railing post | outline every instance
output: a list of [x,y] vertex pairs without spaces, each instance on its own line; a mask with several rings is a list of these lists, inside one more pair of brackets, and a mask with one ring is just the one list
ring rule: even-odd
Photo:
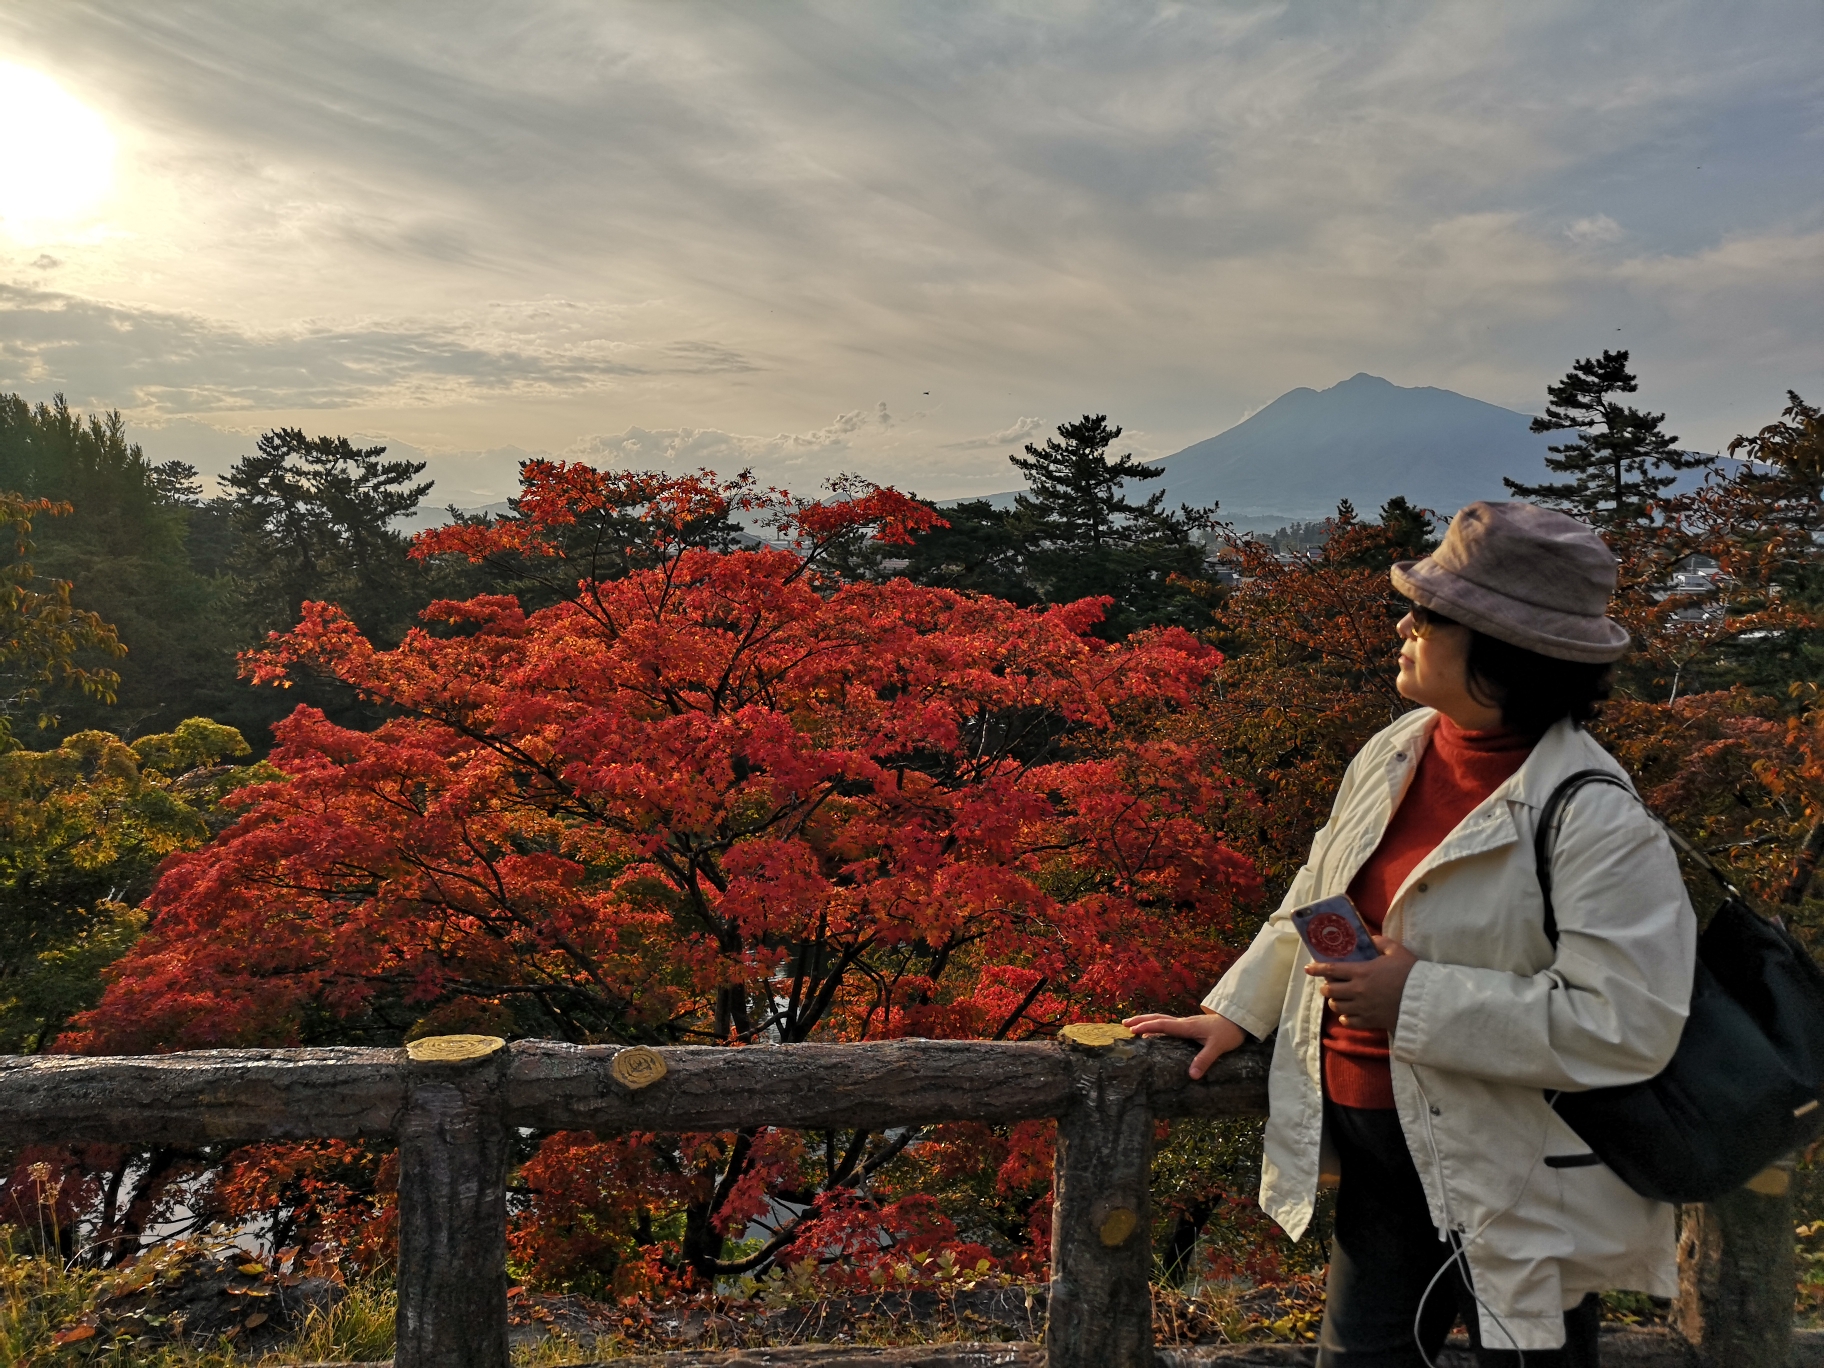
[[408,1046],[406,1105],[399,1124],[399,1246],[395,1368],[508,1368],[505,1186],[509,1151],[504,1109],[504,1083],[508,1056],[500,1038],[446,1035],[417,1041]]
[[1075,1065],[1074,1101],[1059,1121],[1054,1179],[1051,1281],[1046,1339],[1048,1368],[1152,1368],[1150,1167],[1153,1142],[1153,1119],[1147,1094],[1148,1066],[1143,1046],[1121,1027],[1080,1025],[1060,1033]]
[[1789,1163],[1766,1169],[1751,1184],[1706,1204],[1685,1206],[1679,1250],[1679,1294],[1673,1310],[1672,1327],[1696,1349],[1703,1368],[1785,1368],[1790,1358],[1796,1277]]

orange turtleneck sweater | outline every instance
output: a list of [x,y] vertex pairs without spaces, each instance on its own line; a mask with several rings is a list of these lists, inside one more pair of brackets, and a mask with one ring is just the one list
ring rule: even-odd
[[[1537,740],[1506,729],[1470,733],[1440,715],[1415,774],[1374,853],[1355,876],[1347,892],[1370,930],[1379,934],[1393,898],[1409,874],[1475,808],[1520,767]],[[1358,1108],[1389,1109],[1394,1107],[1387,1032],[1341,1025],[1333,1011],[1325,1010],[1322,1028],[1324,1086],[1331,1101]]]

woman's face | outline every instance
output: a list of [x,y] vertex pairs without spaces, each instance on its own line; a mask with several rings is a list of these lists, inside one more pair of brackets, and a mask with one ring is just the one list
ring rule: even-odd
[[1400,694],[1415,703],[1437,709],[1463,729],[1479,731],[1501,726],[1501,709],[1477,699],[1470,691],[1468,664],[1471,629],[1457,624],[1428,623],[1417,636],[1414,615],[1409,613],[1398,622],[1396,629],[1402,640],[1397,687]]

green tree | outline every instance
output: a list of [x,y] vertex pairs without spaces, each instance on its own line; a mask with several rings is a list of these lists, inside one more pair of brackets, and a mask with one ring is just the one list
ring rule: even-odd
[[228,825],[219,803],[228,792],[270,771],[223,763],[250,751],[240,732],[197,717],[171,732],[143,737],[129,745],[111,733],[78,732],[50,751],[11,750],[0,755],[0,1052],[34,1052],[56,1035],[71,1015],[94,1005],[102,991],[102,971],[132,947],[145,923],[136,903],[149,891],[158,865],[173,852],[195,848]]
[[1130,452],[1111,458],[1107,451],[1123,431],[1101,415],[1087,415],[1063,426],[1042,447],[1030,443],[1010,460],[1028,480],[1028,491],[1018,496],[1009,528],[1021,543],[1024,574],[1044,602],[1067,602],[1090,596],[1111,596],[1107,632],[1118,637],[1143,626],[1166,623],[1201,627],[1208,619],[1201,602],[1182,586],[1202,573],[1204,552],[1191,534],[1209,523],[1208,511],[1165,511],[1162,491],[1137,504],[1126,496],[1126,482],[1157,479],[1163,471],[1138,462]]
[[0,488],[67,506],[55,519],[36,522],[34,566],[40,575],[70,582],[73,599],[113,625],[127,653],[117,659],[109,646],[84,647],[76,659],[92,670],[107,669],[119,675],[112,699],[96,692],[67,694],[58,707],[64,732],[101,725],[128,734],[196,714],[225,715],[249,690],[237,683],[233,654],[237,646],[232,585],[226,576],[193,567],[189,547],[194,522],[203,512],[195,469],[177,461],[154,468],[128,436],[119,413],[84,416],[70,410],[61,395],[33,406],[16,394],[0,395]]
[[1023,525],[1014,509],[997,507],[984,498],[960,502],[937,509],[946,524],[917,535],[910,547],[867,542],[855,547],[853,557],[831,556],[833,567],[852,578],[880,578],[896,573],[922,585],[991,595],[1025,607],[1037,604],[1040,598],[1025,570],[1027,548]]
[[1330,520],[1327,555],[1336,563],[1354,568],[1371,568],[1384,572],[1397,562],[1418,559],[1430,553],[1439,543],[1434,531],[1440,519],[1432,509],[1416,507],[1403,495],[1395,495],[1381,506],[1377,528],[1369,537],[1350,535],[1361,524],[1351,502],[1346,499],[1340,502],[1336,517]]
[[1016,498],[1016,507],[1051,539],[1068,544],[1098,546],[1131,540],[1133,523],[1149,524],[1161,517],[1162,492],[1136,506],[1125,497],[1126,481],[1158,479],[1164,472],[1136,461],[1131,452],[1111,459],[1106,452],[1124,429],[1109,425],[1105,415],[1084,415],[1079,421],[1060,425],[1057,438],[1048,438],[1043,447],[1026,443],[1024,457],[1016,455],[1009,458],[1027,479],[1029,490]]
[[1548,447],[1547,469],[1573,477],[1565,481],[1528,484],[1504,477],[1504,484],[1514,495],[1565,510],[1600,528],[1643,521],[1661,493],[1676,483],[1680,472],[1707,467],[1715,457],[1676,449],[1677,438],[1663,431],[1664,414],[1653,414],[1618,403],[1611,396],[1637,392],[1637,378],[1627,369],[1630,352],[1622,350],[1578,360],[1563,379],[1549,386],[1547,413],[1532,420],[1531,431],[1540,434],[1558,431],[1575,432],[1576,440]]
[[257,454],[243,457],[225,479],[237,539],[230,561],[241,584],[250,624],[259,634],[296,626],[304,601],[336,601],[371,637],[396,641],[418,607],[413,563],[407,557],[408,540],[390,524],[417,507],[433,483],[414,483],[426,463],[383,459],[385,447],[356,448],[343,436],[307,438],[299,428],[277,428],[260,436]]
[[0,527],[12,533],[13,557],[0,566],[0,752],[15,747],[14,721],[24,718],[41,727],[54,726],[58,717],[50,704],[58,691],[111,702],[120,677],[111,669],[86,667],[78,660],[89,652],[111,657],[123,653],[114,630],[94,612],[73,607],[69,581],[39,577],[28,558],[35,548],[31,538],[34,517],[69,513],[68,506],[0,492]]

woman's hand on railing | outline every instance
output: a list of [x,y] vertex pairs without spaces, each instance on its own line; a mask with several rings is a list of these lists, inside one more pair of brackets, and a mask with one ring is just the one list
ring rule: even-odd
[[1191,1040],[1200,1046],[1189,1068],[1189,1077],[1200,1080],[1217,1059],[1242,1045],[1249,1037],[1240,1027],[1225,1017],[1206,1009],[1200,1016],[1176,1017],[1155,1013],[1143,1014],[1125,1019],[1123,1024],[1138,1035],[1166,1035]]

